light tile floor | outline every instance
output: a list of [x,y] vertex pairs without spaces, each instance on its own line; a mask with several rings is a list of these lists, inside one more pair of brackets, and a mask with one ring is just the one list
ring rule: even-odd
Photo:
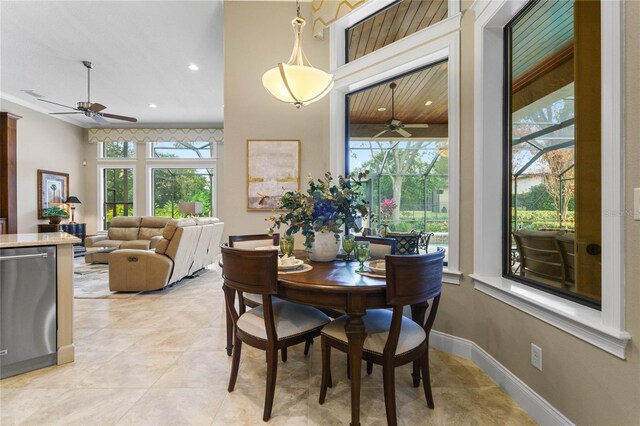
[[[226,391],[230,362],[225,350],[223,299],[218,271],[211,269],[198,278],[187,280],[165,291],[106,299],[75,299],[75,325],[76,361],[69,365],[50,367],[0,381],[0,424],[50,425],[59,424],[94,425],[246,425],[261,424],[265,387],[266,366],[263,352],[244,345],[237,386],[233,394]],[[471,362],[442,352],[431,350],[432,384],[436,409],[427,409],[422,388],[411,387],[410,366],[398,368],[396,382],[399,425],[423,425],[534,424],[533,420],[511,399]],[[316,342],[307,358],[303,353],[303,345],[289,349],[289,360],[279,365],[273,415],[269,424],[306,425],[325,425],[348,424],[350,418],[349,395],[345,356],[334,350],[332,361],[334,387],[329,389],[325,405],[318,405],[321,366],[320,345]],[[363,425],[386,424],[382,386],[381,368],[376,366],[371,377],[363,373],[361,413]]]

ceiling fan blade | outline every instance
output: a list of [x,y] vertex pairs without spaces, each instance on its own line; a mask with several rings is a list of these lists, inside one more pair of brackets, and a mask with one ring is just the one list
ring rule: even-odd
[[126,121],[133,122],[137,122],[137,120],[136,118],[118,115],[106,113],[102,113],[100,114],[104,117],[116,119]]
[[56,105],[67,108],[72,109],[78,111],[79,111],[77,108],[65,105],[47,100],[46,99],[38,98],[39,101],[41,101]]
[[99,103],[93,103],[89,109],[91,111],[95,112],[99,112],[105,109],[107,107]]
[[388,131],[388,129],[387,129],[383,130],[383,131],[379,133],[372,137],[375,138],[379,137]]
[[91,115],[91,118],[97,122],[103,125],[105,125],[109,124],[109,122],[103,118],[100,114],[96,113]]
[[75,112],[58,112],[48,113],[51,115],[55,115],[78,114],[83,114],[83,112],[79,111]]
[[399,128],[394,130],[402,136],[408,138],[412,137],[412,135],[408,132],[401,128]]
[[430,126],[427,124],[406,124],[402,127],[409,128],[427,128]]

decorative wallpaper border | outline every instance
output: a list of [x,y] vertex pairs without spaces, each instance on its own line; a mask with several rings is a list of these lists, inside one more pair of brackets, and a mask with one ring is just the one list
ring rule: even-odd
[[203,141],[215,143],[222,143],[224,140],[224,129],[196,129],[184,128],[162,129],[122,128],[97,128],[88,130],[88,143],[132,141],[138,143],[161,142],[199,142]]
[[323,37],[323,30],[326,28],[338,19],[364,4],[368,0],[312,0],[313,20],[313,33],[314,37],[322,39]]

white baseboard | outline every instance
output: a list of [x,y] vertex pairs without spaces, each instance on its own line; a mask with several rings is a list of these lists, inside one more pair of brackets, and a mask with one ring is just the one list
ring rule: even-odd
[[429,338],[430,346],[438,350],[462,357],[473,362],[494,381],[537,422],[542,425],[575,425],[570,420],[543,398],[535,392],[525,383],[503,366],[488,353],[474,342],[440,332],[432,330]]

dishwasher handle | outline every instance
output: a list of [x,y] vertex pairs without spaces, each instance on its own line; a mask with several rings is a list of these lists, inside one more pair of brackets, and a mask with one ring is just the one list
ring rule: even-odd
[[48,257],[48,253],[37,253],[35,254],[20,255],[6,256],[0,256],[0,261],[11,260],[21,260],[37,258],[46,258]]

